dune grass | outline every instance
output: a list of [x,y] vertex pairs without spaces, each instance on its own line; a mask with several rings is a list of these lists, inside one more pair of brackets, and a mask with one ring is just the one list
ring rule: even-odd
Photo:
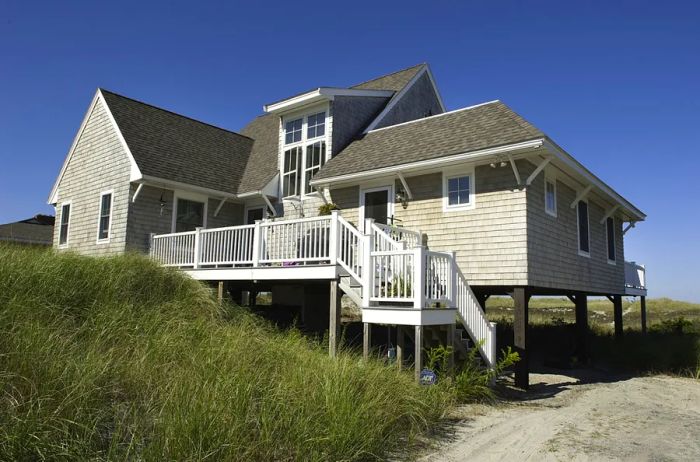
[[412,375],[342,351],[337,359],[330,359],[323,345],[307,339],[295,331],[280,332],[238,307],[220,307],[202,285],[135,255],[107,258],[89,258],[36,249],[0,246],[0,460],[126,460],[375,460],[398,454],[431,429],[450,407],[454,396],[442,387],[421,388],[413,383]]

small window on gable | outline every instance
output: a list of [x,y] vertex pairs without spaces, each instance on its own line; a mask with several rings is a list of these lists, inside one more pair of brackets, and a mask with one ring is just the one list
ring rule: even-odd
[[302,137],[302,124],[303,118],[292,120],[285,123],[285,144],[290,144],[301,141]]
[[545,209],[546,213],[552,216],[557,217],[557,205],[556,184],[555,180],[545,177]]
[[110,235],[111,222],[112,204],[112,192],[101,193],[100,200],[100,206],[98,226],[98,241],[105,241],[109,239]]
[[452,176],[443,176],[444,211],[472,208],[474,204],[473,173],[470,172]]
[[307,138],[309,139],[319,137],[325,135],[325,111],[319,113],[308,116],[307,121]]
[[62,205],[61,209],[61,213],[59,233],[59,245],[66,245],[68,242],[69,222],[70,218],[70,202]]
[[578,246],[579,254],[583,256],[590,256],[589,222],[589,212],[588,203],[582,200],[578,202],[577,209],[578,239]]
[[608,258],[608,263],[615,263],[616,259],[616,253],[615,230],[615,223],[613,217],[608,217],[606,220],[607,246]]

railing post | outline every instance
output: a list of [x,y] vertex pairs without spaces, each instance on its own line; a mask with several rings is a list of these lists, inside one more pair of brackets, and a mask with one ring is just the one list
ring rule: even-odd
[[426,257],[425,248],[421,246],[418,246],[413,249],[414,257],[414,269],[413,286],[414,308],[421,309],[425,308],[425,273]]
[[364,221],[364,230],[363,230],[365,234],[369,234],[373,232],[372,229],[372,224],[374,223],[374,219],[370,218],[366,218]]
[[337,262],[340,241],[339,236],[339,220],[338,218],[339,214],[339,210],[333,210],[331,213],[330,231],[329,240],[329,256],[331,264],[335,265]]
[[256,219],[253,236],[253,240],[252,259],[253,267],[258,267],[260,258],[261,246],[261,235],[262,237],[261,228],[261,221]]
[[450,263],[449,284],[449,288],[448,297],[452,306],[453,307],[457,307],[457,291],[456,286],[457,272],[456,251],[451,251],[447,253],[449,253],[451,257]]
[[200,258],[201,238],[201,233],[202,227],[195,227],[194,244],[193,266],[195,269],[199,267]]
[[153,258],[154,254],[154,237],[157,235],[154,233],[149,233],[149,253]]
[[364,236],[358,244],[363,246],[362,251],[362,275],[361,273],[363,287],[362,292],[362,300],[363,308],[369,307],[371,294],[374,288],[374,270],[375,270],[372,258],[372,251],[374,246],[373,241],[373,235],[370,229],[366,230]]

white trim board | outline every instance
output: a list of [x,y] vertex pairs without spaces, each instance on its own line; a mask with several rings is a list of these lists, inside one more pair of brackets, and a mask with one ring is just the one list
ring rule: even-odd
[[[97,233],[96,244],[102,244],[109,243],[111,238],[111,228],[113,220],[114,202],[114,193],[113,189],[108,189],[110,190],[101,191],[99,197],[98,207],[97,228]],[[107,237],[102,239],[100,237],[100,225],[102,214],[102,200],[103,196],[110,194],[110,199],[109,222],[107,228]]]
[[395,212],[394,201],[394,185],[393,180],[390,184],[383,184],[378,186],[369,184],[362,185],[359,189],[358,223],[360,231],[367,232],[369,230],[364,230],[365,216],[365,194],[368,193],[387,190],[387,219],[394,216]]
[[331,100],[336,96],[382,97],[391,97],[395,92],[387,90],[375,90],[353,89],[325,87],[318,87],[320,88],[273,103],[267,104],[263,106],[263,111],[267,113],[276,113],[291,109],[301,105],[305,105],[317,102]]

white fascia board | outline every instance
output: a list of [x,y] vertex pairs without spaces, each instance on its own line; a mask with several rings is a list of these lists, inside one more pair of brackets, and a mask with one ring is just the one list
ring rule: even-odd
[[73,141],[57,178],[53,186],[47,201],[48,204],[55,204],[57,200],[58,187],[64,175],[70,161],[86,127],[88,121],[92,115],[97,104],[101,101],[113,127],[130,161],[130,181],[138,181],[141,177],[140,171],[128,146],[125,141],[121,132],[115,121],[113,116],[99,88],[95,93],[88,109],[81,123],[81,125]]
[[265,196],[274,198],[278,199],[279,181],[279,172],[260,190],[250,191],[243,193],[237,195],[238,198],[243,199],[260,196]]
[[621,205],[623,209],[629,212],[632,217],[637,219],[633,221],[643,221],[647,217],[644,213],[615,191],[591,172],[572,156],[547,139],[545,139],[543,145],[547,150],[555,155],[561,162],[583,178],[584,180],[609,197],[616,203]]
[[336,96],[352,96],[375,97],[391,97],[394,93],[393,91],[379,90],[363,90],[323,87],[319,87],[318,89],[274,103],[262,106],[265,113],[275,113],[285,111],[302,105],[306,105],[324,100],[331,100]]
[[533,140],[514,144],[468,152],[416,162],[396,165],[377,169],[323,179],[315,180],[311,180],[310,184],[313,186],[327,186],[333,183],[353,180],[364,179],[402,172],[404,174],[411,170],[417,170],[434,167],[439,167],[455,163],[467,161],[474,161],[479,159],[506,152],[534,149],[538,148],[543,145],[544,139]]
[[446,112],[446,109],[439,91],[432,73],[428,64],[426,64],[426,72],[432,85],[442,111],[442,112]]
[[223,198],[236,199],[240,197],[235,194],[211,189],[161,178],[155,177],[148,175],[142,175],[140,182],[143,182],[144,184],[169,189],[187,191],[203,194],[209,197],[216,198]]

